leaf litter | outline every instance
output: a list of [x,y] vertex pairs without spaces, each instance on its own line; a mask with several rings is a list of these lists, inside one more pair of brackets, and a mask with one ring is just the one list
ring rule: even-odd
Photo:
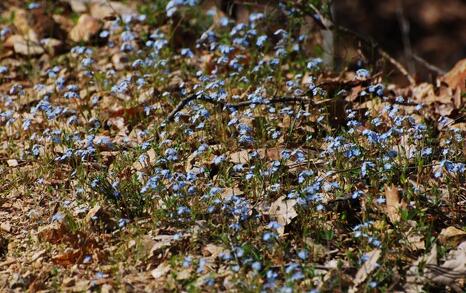
[[[297,36],[293,20],[277,21],[272,14],[246,13],[247,24],[236,23],[213,5],[210,10],[191,1],[161,1],[156,3],[72,0],[51,6],[46,2],[19,2],[2,13],[2,19],[12,19],[0,24],[0,116],[2,144],[0,154],[0,291],[146,291],[177,290],[300,291],[323,292],[371,290],[378,291],[464,290],[465,273],[465,191],[464,60],[432,84],[422,82],[404,89],[384,81],[382,68],[372,64],[336,75],[327,71],[320,57],[311,55],[305,47],[317,45],[320,38]],[[306,8],[287,0],[278,16],[294,17],[292,11]]]

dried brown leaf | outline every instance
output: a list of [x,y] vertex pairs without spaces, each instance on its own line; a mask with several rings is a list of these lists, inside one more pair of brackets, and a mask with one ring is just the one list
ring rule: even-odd
[[444,244],[451,243],[449,244],[457,245],[463,240],[466,238],[466,232],[453,226],[449,226],[449,227],[442,229],[440,234],[439,237],[439,241]]
[[171,269],[170,265],[168,262],[164,262],[160,264],[155,269],[151,271],[151,274],[154,279],[158,279],[166,275]]
[[380,257],[381,253],[381,249],[376,249],[371,251],[366,254],[367,259],[357,272],[353,282],[353,288],[350,289],[350,292],[356,292],[356,288],[365,281],[370,274],[376,269],[378,265],[377,262]]
[[464,241],[454,250],[450,251],[446,257],[446,260],[439,268],[435,267],[429,267],[429,277],[433,282],[446,285],[451,285],[457,280],[466,278],[466,241]]
[[400,214],[400,210],[404,205],[404,203],[400,202],[400,199],[397,187],[396,186],[392,184],[391,186],[386,185],[385,188],[385,192],[386,202],[385,211],[387,215],[393,224],[394,223],[399,222],[401,218]]
[[295,209],[297,202],[295,199],[287,199],[286,196],[280,196],[276,201],[272,203],[269,211],[269,215],[276,218],[277,222],[282,226],[276,230],[281,237],[284,233],[285,226],[288,224],[298,215]]

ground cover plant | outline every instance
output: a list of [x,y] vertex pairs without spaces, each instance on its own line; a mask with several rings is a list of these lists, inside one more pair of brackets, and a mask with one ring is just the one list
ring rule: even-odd
[[[327,70],[316,33],[301,34],[304,15],[311,15],[318,27],[333,28],[325,19],[325,3],[283,1],[268,14],[251,12],[246,23],[236,22],[215,7],[193,1],[160,1],[126,3],[102,1],[69,1],[71,5],[48,2],[7,3],[0,24],[0,138],[0,292],[41,291],[153,292],[158,291],[323,292],[463,292],[466,271],[465,188],[466,153],[464,111],[466,64],[464,60],[433,83],[417,83],[384,50],[378,49],[384,64],[375,63],[334,73]],[[391,84],[384,67],[391,63],[411,81],[409,88]],[[277,26],[276,17],[287,17]]]

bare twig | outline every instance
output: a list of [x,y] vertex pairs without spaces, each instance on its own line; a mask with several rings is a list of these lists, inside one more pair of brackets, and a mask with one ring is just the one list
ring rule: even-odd
[[429,70],[439,75],[443,75],[447,72],[428,62],[417,54],[413,53],[412,56],[414,60],[418,62]]
[[403,0],[398,0],[397,6],[398,6],[397,12],[398,20],[400,25],[400,29],[402,34],[402,40],[404,49],[404,53],[406,61],[408,65],[410,72],[415,72],[415,65],[413,64],[412,55],[412,48],[410,38],[409,36],[410,32],[410,27],[409,22],[406,18],[404,10],[404,5]]
[[309,3],[309,7],[313,10],[314,14],[310,15],[314,20],[322,29],[327,30],[335,30],[339,32],[351,35],[364,42],[374,47],[381,56],[392,64],[404,75],[411,85],[415,85],[416,83],[414,78],[410,74],[406,68],[381,47],[376,41],[346,27],[334,24],[332,21],[324,17],[314,5],[310,4]]

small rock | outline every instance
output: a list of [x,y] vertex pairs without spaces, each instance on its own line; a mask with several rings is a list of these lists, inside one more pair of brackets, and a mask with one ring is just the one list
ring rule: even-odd
[[87,14],[80,15],[80,17],[76,25],[71,31],[69,35],[71,40],[75,42],[80,42],[82,41],[87,42],[94,36],[99,32],[102,26],[101,22],[97,19]]

